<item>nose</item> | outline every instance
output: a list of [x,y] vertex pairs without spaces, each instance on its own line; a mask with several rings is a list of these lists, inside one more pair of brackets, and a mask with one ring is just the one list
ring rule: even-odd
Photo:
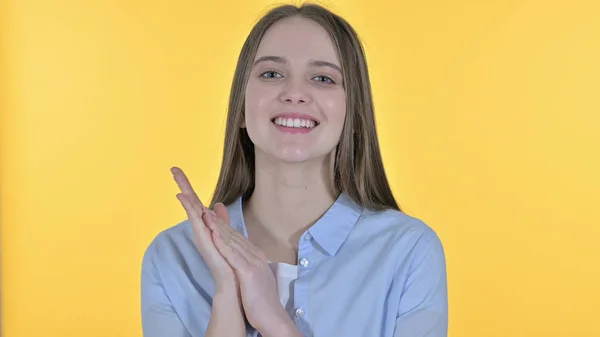
[[305,104],[310,102],[310,96],[305,84],[299,79],[295,81],[290,79],[283,84],[283,89],[280,95],[280,100],[285,103],[290,104]]

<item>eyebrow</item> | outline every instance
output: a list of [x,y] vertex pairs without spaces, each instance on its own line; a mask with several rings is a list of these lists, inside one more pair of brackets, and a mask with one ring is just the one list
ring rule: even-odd
[[[257,59],[253,64],[253,66],[257,65],[259,63],[263,62],[270,61],[278,63],[285,64],[288,62],[285,58],[278,56],[262,56]],[[319,60],[311,60],[307,63],[311,66],[316,67],[329,67],[334,69],[340,72],[341,73],[343,73],[340,67],[330,62]]]

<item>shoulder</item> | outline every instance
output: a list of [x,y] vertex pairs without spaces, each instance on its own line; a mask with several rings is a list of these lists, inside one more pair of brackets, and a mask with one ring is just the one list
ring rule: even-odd
[[[202,258],[197,249],[194,243],[193,229],[190,221],[186,219],[158,233],[151,241],[147,247],[144,256],[144,264],[152,263],[159,268],[166,265],[171,267],[191,265],[204,265]],[[230,205],[227,205],[228,212],[232,220],[238,218],[239,209],[238,200]],[[238,230],[239,224],[232,221],[232,226]]]
[[176,302],[186,301],[183,299],[204,294],[212,294],[214,287],[213,280],[209,268],[194,244],[192,227],[189,221],[185,220],[157,234],[147,247],[143,257],[142,266],[142,282],[159,282],[171,299]]
[[181,332],[177,335],[184,334],[183,329],[188,330],[187,335],[202,336],[209,321],[211,300],[214,293],[214,281],[209,269],[196,248],[191,223],[185,220],[158,233],[150,242],[145,251],[142,264],[141,289],[141,297],[143,312],[148,330],[157,329],[164,332],[171,328]]
[[188,260],[199,257],[193,241],[193,233],[189,220],[185,220],[158,233],[151,241],[147,247],[144,256],[144,264],[152,263],[155,268],[165,265],[174,265],[184,263]]
[[410,238],[413,240],[430,240],[435,238],[439,239],[437,233],[427,224],[421,219],[393,209],[379,211],[374,211],[364,210],[359,219],[357,226],[362,227],[367,231],[372,231],[378,235],[385,234],[398,238]]
[[407,332],[418,331],[422,328],[444,330],[447,318],[447,282],[445,254],[442,242],[435,230],[421,219],[395,210],[387,210],[374,212],[363,212],[362,219],[362,226],[372,230],[378,238],[378,262],[384,260],[392,280],[390,294],[397,306],[394,310],[399,323],[396,327],[397,331]]
[[407,214],[399,211],[390,209],[382,211],[363,211],[356,227],[359,236],[368,237],[384,247],[390,255],[395,257],[397,262],[402,265],[432,256],[440,261],[444,261],[444,250],[442,242],[436,231],[429,225],[419,218]]

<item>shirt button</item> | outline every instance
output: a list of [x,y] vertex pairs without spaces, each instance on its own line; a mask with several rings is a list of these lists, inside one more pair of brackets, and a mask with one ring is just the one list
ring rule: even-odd
[[304,235],[304,239],[305,241],[309,241],[311,238],[311,237],[310,233],[308,233]]
[[304,310],[300,308],[299,308],[295,310],[295,316],[298,317],[302,317],[304,314]]
[[307,267],[309,263],[309,262],[306,258],[302,258],[300,261],[300,265],[303,267]]

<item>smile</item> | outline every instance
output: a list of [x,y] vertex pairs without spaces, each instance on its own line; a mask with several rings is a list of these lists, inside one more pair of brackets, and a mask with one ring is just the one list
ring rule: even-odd
[[304,118],[275,117],[272,121],[276,128],[280,131],[289,134],[305,134],[309,133],[315,129],[319,124],[315,121],[310,119]]
[[309,119],[299,118],[292,118],[278,117],[274,119],[273,118],[273,123],[279,126],[290,128],[302,128],[311,129],[317,126],[317,123],[314,121]]

